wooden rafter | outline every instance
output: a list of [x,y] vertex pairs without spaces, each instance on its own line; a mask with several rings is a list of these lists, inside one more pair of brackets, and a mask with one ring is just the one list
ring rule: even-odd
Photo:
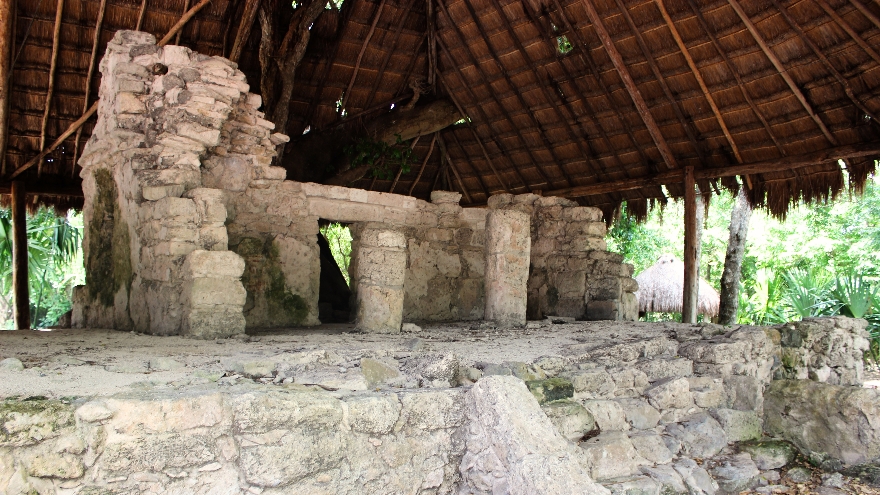
[[652,53],[640,31],[633,20],[628,10],[621,0],[615,0],[618,8],[621,12],[626,20],[635,38],[646,61],[674,111],[680,124],[685,131],[695,151],[701,162],[705,163],[706,158],[703,150],[698,141],[693,129],[692,123],[684,116],[681,106],[674,97],[668,84],[658,66]]
[[12,57],[14,34],[15,1],[0,1],[0,170],[3,175],[6,171],[6,162],[5,158],[8,139],[8,127],[12,82]]
[[[393,181],[389,193],[393,193],[394,189],[400,178],[403,172],[403,165],[398,170],[398,171]],[[412,141],[409,148],[413,151],[419,140],[421,136],[416,136]]]
[[341,103],[341,109],[344,110],[353,87],[364,55],[371,39],[375,31],[376,27],[386,3],[386,0],[381,0],[378,6],[369,30],[364,40],[361,48],[356,60],[352,75],[346,90],[343,95]]
[[[101,0],[95,26],[92,49],[90,57],[90,61],[85,83],[84,91],[83,114],[87,111],[89,106],[91,83],[97,60],[97,53],[100,42],[101,33],[106,6],[106,0]],[[74,143],[73,163],[71,167],[71,176],[75,175],[76,167],[76,163],[79,151],[81,136],[83,128],[81,126],[76,132]]]
[[851,3],[856,6],[857,9],[874,24],[876,28],[880,29],[880,19],[864,5],[861,1],[857,0],[850,0]]
[[[598,155],[590,148],[588,140],[590,135],[583,121],[587,120],[597,129],[608,151],[614,149],[605,130],[594,116],[595,109],[585,112],[579,116],[557,82],[553,80],[548,71],[548,82],[555,87],[560,99],[575,121],[579,123],[584,137],[578,141],[583,143],[593,156]],[[556,49],[553,45],[557,38],[547,24],[542,22],[537,12],[533,11],[528,3],[524,3],[527,12],[533,21],[541,25],[545,34],[545,41],[551,45],[551,49]],[[577,81],[565,62],[567,57],[560,57],[558,63],[567,79],[571,82],[574,87],[579,89]],[[627,178],[632,176],[615,153],[611,153],[611,157]],[[583,53],[583,44],[577,44],[576,49],[578,54],[588,61],[588,54]],[[579,92],[580,97],[587,108],[592,106],[584,95]],[[600,84],[604,89],[606,97],[610,101],[610,94],[599,79]],[[572,29],[566,17],[562,17],[572,31]],[[597,163],[601,164],[601,160],[596,158]],[[634,139],[630,131],[629,138]],[[556,5],[561,13],[561,6]],[[607,173],[604,167],[600,168]]]
[[[190,6],[190,0],[184,0],[184,4],[182,12],[182,15],[186,13],[188,10]],[[174,44],[179,46],[182,32],[182,28],[181,30],[178,30],[177,34],[175,36],[175,40]]]
[[[570,175],[561,164],[554,145],[549,139],[543,125],[539,122],[520,91],[514,91],[520,105],[527,110],[526,114],[537,129],[545,146],[550,152],[554,159],[554,163],[560,171],[568,184],[573,185]],[[501,19],[510,34],[516,48],[523,57],[529,70],[535,75],[536,80],[540,80],[530,55],[522,44],[498,0],[491,0],[494,6],[498,11]],[[501,63],[497,51],[490,43],[490,39],[470,2],[465,2],[473,20],[478,29],[484,42],[492,54],[509,87],[516,88],[508,72]],[[547,87],[541,86],[546,99]],[[553,103],[547,100],[548,105],[552,108],[556,108]],[[497,101],[500,106],[502,101]]]
[[[787,171],[849,158],[872,157],[880,155],[880,142],[835,147],[801,155],[791,155],[786,157],[720,168],[704,168],[694,171],[696,180],[711,179],[741,175]],[[545,191],[545,195],[569,197],[583,197],[637,189],[645,187],[679,183],[684,180],[683,170],[679,169],[643,177],[551,191]]]
[[[455,63],[454,59],[448,50],[440,37],[437,38],[438,45],[450,61],[456,75],[474,103],[474,106],[481,117],[481,121],[485,123],[487,128],[490,132],[490,137],[494,142],[494,137],[491,136],[492,126],[492,121],[488,118],[471,86],[463,74],[459,65]],[[520,181],[527,190],[531,191],[531,188],[520,172],[518,167],[507,154],[504,148],[496,142],[496,146],[501,152],[503,156],[507,159]],[[502,185],[510,192],[510,189],[497,172],[489,157],[488,153],[482,141],[477,134],[472,123],[468,122],[478,140],[485,156],[496,175],[502,181]],[[468,114],[464,112],[463,106],[459,103],[449,87],[444,81],[447,93],[467,120]],[[441,72],[441,81],[443,81],[443,75]],[[441,9],[443,5],[441,2]]]
[[[572,142],[577,143],[577,146],[587,166],[602,180],[604,173],[600,166],[591,157],[582,140],[577,137],[569,119],[562,112],[554,99],[548,86],[543,84],[539,84],[545,102],[554,112],[558,120],[563,123]],[[499,1],[497,0],[492,0],[493,4],[500,13],[503,22],[511,37],[514,41],[514,45],[526,61],[529,68],[537,81],[542,80],[536,66],[536,62],[532,59],[531,55],[523,45]],[[526,10],[530,8],[525,2],[521,5]],[[549,144],[549,139],[543,134],[545,142]],[[572,183],[571,177],[567,175],[568,182]],[[537,125],[537,119],[533,117],[533,118]],[[560,169],[564,171],[560,163]]]
[[854,41],[877,63],[880,64],[880,54],[866,43],[859,34],[855,32],[851,26],[843,19],[837,13],[825,0],[814,0]]
[[679,167],[673,154],[655,121],[650,111],[632,77],[622,57],[616,48],[601,18],[593,6],[590,0],[581,0],[589,18],[609,57],[614,65],[630,96],[634,103],[656,146],[668,168],[674,169]]
[[458,182],[461,190],[469,204],[473,202],[471,196],[470,196],[454,163],[448,155],[447,155],[446,159],[449,167],[452,171]]
[[[63,16],[64,0],[57,0],[55,22],[53,36],[53,41],[48,78],[48,85],[46,99],[43,116],[41,124],[39,147],[42,152],[45,148],[47,129],[55,82],[55,74],[57,66],[57,60],[60,42],[60,34]],[[42,160],[38,166],[38,176],[42,171]]]
[[260,0],[246,0],[243,14],[232,48],[229,59],[234,62],[238,62],[242,51],[249,38],[258,11],[260,6]]
[[742,95],[745,99],[756,116],[761,122],[767,133],[782,156],[786,155],[785,151],[763,114],[749,94],[745,84],[741,77],[727,55],[726,51],[723,50],[716,36],[712,31],[708,23],[700,10],[693,0],[687,0],[689,5],[697,18],[704,31],[709,37],[716,51],[722,58],[728,69],[734,77]]
[[[488,188],[483,180],[482,175],[476,168],[471,161],[465,160],[468,164],[473,172],[478,182],[485,197],[488,198],[491,194]],[[451,129],[447,134],[451,136],[453,140],[461,151],[462,155],[467,158],[468,154],[459,140],[454,129]],[[442,149],[446,149],[444,138],[441,133],[439,140]],[[453,161],[447,150],[447,160]]]
[[423,174],[428,161],[432,154],[436,143],[439,132],[434,132],[429,148],[421,165],[419,172],[409,188],[408,195],[412,197],[413,190],[420,180]]
[[742,8],[737,0],[727,0],[745,25],[758,45],[774,66],[808,114],[814,121],[831,144],[836,146],[838,144],[836,139],[830,132],[819,116],[807,101],[805,96],[791,77],[781,62],[766,43],[754,24]]
[[[469,194],[453,161],[451,156],[450,156],[444,139],[442,134],[438,133],[438,145],[440,148],[441,155],[448,163],[459,182],[464,193],[468,203],[473,203],[473,199]],[[479,184],[485,197],[488,199],[489,194],[482,180],[481,176],[477,174]],[[449,134],[452,134],[454,139],[456,139],[454,130]]]
[[[415,0],[408,0],[406,10],[404,14],[400,16],[399,20],[395,29],[391,46],[387,51],[371,89],[369,95],[365,108],[369,108],[372,104],[375,98],[376,93],[383,79],[384,74],[393,54],[396,52],[402,30],[406,20],[409,16]],[[408,82],[404,80],[404,85]]]
[[158,46],[163,46],[169,43],[172,38],[185,27],[188,22],[203,8],[207,6],[212,0],[201,0],[199,3],[184,13],[178,21],[158,43]]
[[[466,122],[467,127],[470,129],[472,134],[480,147],[484,157],[493,173],[498,180],[505,192],[510,192],[511,188],[498,171],[489,155],[487,150],[482,140],[479,136],[473,124],[464,109],[443,78],[442,73],[438,73],[440,82]],[[519,173],[517,174],[525,186],[525,181]],[[459,77],[465,85],[466,83],[460,73]],[[439,46],[445,51],[444,45],[439,42]],[[458,141],[457,135],[453,137]],[[463,151],[465,149],[459,144]],[[450,56],[447,52],[448,58]]]
[[[631,128],[620,107],[614,100],[612,93],[604,82],[601,76],[601,72],[592,58],[589,45],[578,29],[572,24],[567,15],[559,0],[553,0],[557,10],[567,30],[575,36],[577,42],[575,45],[578,50],[577,52],[581,59],[588,67],[593,77],[600,88],[605,98],[608,102],[611,110],[616,116],[639,155],[643,163],[649,164],[650,159],[636,138],[634,133]],[[608,141],[609,150],[615,150]],[[568,77],[575,84],[576,78]],[[605,129],[601,127],[603,134]],[[586,96],[581,92],[582,97]],[[627,170],[624,166],[622,170]]]
[[669,15],[665,7],[663,0],[654,0],[658,7],[663,18],[682,54],[686,60],[691,72],[696,79],[706,99],[734,154],[738,163],[744,163],[738,147],[730,132],[714,99],[688,49],[680,35],[672,19]]
[[[547,186],[552,187],[552,183],[540,164],[535,155],[518,126],[516,126],[509,112],[495,93],[491,92],[493,99],[504,117],[513,125],[515,133],[518,137],[530,159],[532,166],[538,173]],[[456,33],[458,39],[463,47],[463,51],[467,54],[471,63],[480,74],[484,80],[489,80],[488,76],[471,49],[458,23],[452,18],[444,1],[436,0],[452,28],[452,32]],[[499,61],[497,53],[489,41],[488,37],[479,22],[476,14],[469,2],[463,1],[471,17],[481,36],[483,41],[499,68],[508,85],[513,89],[515,88]],[[479,101],[474,94],[474,104],[479,107]],[[516,91],[518,97],[522,101],[522,96]],[[462,78],[465,85],[467,85],[466,79]],[[490,119],[483,120],[488,123]],[[512,165],[516,168],[515,164],[511,161]]]
[[135,27],[135,31],[141,31],[145,17],[146,12],[147,0],[142,0],[141,3]]
[[787,10],[776,0],[771,0],[786,21],[798,35],[801,40],[812,50],[815,55],[842,86],[845,93],[852,103],[869,117],[875,124],[880,125],[876,113],[867,108],[865,104],[856,96],[847,80],[836,70],[832,64],[819,48],[807,35],[794,19],[790,15]]

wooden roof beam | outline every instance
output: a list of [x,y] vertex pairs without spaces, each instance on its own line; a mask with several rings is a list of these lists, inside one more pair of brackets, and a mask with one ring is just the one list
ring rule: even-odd
[[702,27],[709,37],[713,45],[734,77],[742,95],[756,116],[760,121],[779,152],[781,156],[785,156],[786,152],[775,135],[766,119],[760,111],[751,97],[748,93],[744,82],[727,55],[720,45],[716,36],[711,30],[709,25],[699,8],[694,2],[694,0],[687,0],[691,8]]
[[850,0],[851,3],[864,15],[880,30],[880,19],[864,5],[861,1],[857,0]]
[[692,128],[692,125],[684,115],[681,106],[673,95],[667,83],[643,37],[640,31],[633,20],[628,10],[621,0],[615,0],[616,4],[626,20],[635,38],[646,61],[673,109],[680,124],[684,129],[696,153],[702,162],[706,161],[702,148],[699,144]]
[[830,132],[822,120],[807,101],[805,96],[790,76],[781,62],[766,43],[751,20],[744,11],[737,0],[727,0],[728,2],[738,15],[762,50],[777,70],[803,107],[808,114],[814,121],[830,143],[835,146],[838,144],[836,139]]
[[[482,140],[477,133],[475,127],[469,118],[463,107],[459,102],[451,89],[445,82],[442,73],[440,73],[440,81],[450,98],[456,106],[463,117],[482,151],[487,163],[502,186],[505,192],[511,192],[511,188],[498,171],[490,157],[486,148]],[[530,190],[528,185],[513,163],[500,146],[497,148],[502,151],[503,156],[508,159],[516,172],[518,177],[526,189]],[[466,81],[461,73],[457,71],[458,76],[463,84],[471,94],[471,98],[476,98]],[[451,55],[447,52],[442,40],[438,38],[438,45],[452,61]],[[491,125],[482,109],[478,104],[477,108],[482,114],[487,126]],[[453,64],[456,69],[459,68]]]
[[147,0],[142,0],[141,3],[135,27],[135,31],[141,31],[145,17],[146,13]]
[[[588,150],[584,148],[584,141],[577,136],[568,118],[564,116],[553,98],[547,85],[542,83],[535,62],[517,35],[499,0],[492,0],[502,19],[511,37],[514,41],[514,45],[519,51],[526,61],[527,65],[534,75],[540,89],[549,108],[553,110],[558,120],[564,124],[570,140],[576,144],[585,162],[593,173],[597,175],[605,175],[604,171],[598,163],[593,160]],[[563,172],[562,161],[554,153],[555,162]],[[542,136],[549,147],[549,140],[542,129]],[[529,115],[537,125],[537,120],[529,110]],[[572,184],[571,177],[566,174],[569,184]],[[531,7],[523,3],[523,9],[525,10]],[[551,50],[558,51],[551,46]],[[539,130],[543,128],[539,124]],[[521,97],[522,91],[518,93]],[[528,106],[524,107],[531,110]]]
[[369,30],[365,38],[357,58],[355,64],[348,86],[342,97],[341,106],[341,110],[344,111],[351,91],[354,85],[364,54],[375,31],[376,27],[386,3],[386,0],[381,0],[378,6],[373,20]]
[[[444,138],[442,135],[438,135],[438,142],[441,152],[441,156],[445,157],[462,187],[463,192],[467,192],[460,175],[449,154]],[[482,193],[487,199],[490,195],[482,179],[481,174],[473,168],[471,163],[472,169],[476,172],[478,181],[480,185]],[[461,146],[453,129],[450,134],[452,135],[454,140],[458,143],[459,147]],[[469,194],[465,194],[470,204],[473,200]],[[467,156],[467,154],[462,147],[463,156]]]
[[429,148],[421,165],[419,172],[416,177],[413,181],[408,191],[407,195],[412,196],[415,187],[420,180],[423,174],[430,157],[433,153],[437,140],[439,133],[439,131],[433,133],[433,136],[429,146]]
[[[513,126],[518,137],[523,144],[533,164],[547,186],[552,187],[552,183],[532,151],[518,126],[514,125],[511,114],[494,92],[490,89],[493,98],[504,116]],[[464,3],[480,34],[482,40],[493,57],[493,61],[497,64],[499,70],[503,75],[507,84],[511,89],[516,90],[515,86],[497,56],[496,52],[478,19],[476,13],[469,2],[465,0]],[[460,27],[451,16],[443,0],[436,0],[447,18],[462,45],[484,80],[488,79],[487,75],[481,65],[477,63],[476,58]],[[522,108],[528,108],[520,93],[515,93]],[[565,171],[560,169],[566,182],[571,186],[572,184]],[[554,156],[552,146],[548,146]],[[542,132],[539,124],[538,126],[539,132]],[[542,134],[543,140],[547,137]]]
[[[369,95],[369,96],[364,108],[368,108],[372,105],[379,87],[383,79],[384,74],[393,54],[397,51],[397,47],[399,42],[401,32],[406,20],[411,12],[414,0],[409,0],[404,14],[400,16],[394,35],[391,47],[386,53]],[[404,81],[405,85],[408,82]]]
[[880,54],[865,42],[858,33],[856,33],[848,23],[838,15],[836,11],[830,7],[828,3],[824,0],[815,0],[816,3],[858,44],[876,63],[880,64]]
[[744,163],[737,145],[728,129],[719,109],[706,84],[688,49],[680,35],[672,19],[669,15],[665,7],[663,0],[654,0],[659,9],[674,39],[698,83],[713,113],[727,140],[730,145],[738,163]]
[[[46,99],[41,125],[39,148],[41,152],[45,149],[47,129],[55,80],[55,72],[57,65],[57,59],[60,41],[60,34],[64,4],[64,0],[57,0],[55,24],[53,35],[53,42],[50,60],[50,67],[48,75],[48,81]],[[42,171],[42,160],[38,165],[38,176]]]
[[[711,179],[741,175],[768,173],[786,171],[844,159],[880,155],[880,142],[874,142],[836,147],[810,153],[720,168],[705,168],[693,171],[696,179]],[[644,177],[558,190],[544,191],[545,195],[569,197],[583,197],[644,188],[645,187],[679,183],[684,180],[684,170],[678,169]]]
[[602,20],[592,4],[592,0],[583,0],[581,1],[594,28],[624,84],[631,98],[638,109],[641,117],[668,168],[673,169],[679,168],[677,162],[671,150],[668,146],[638,88],[632,78],[622,57],[616,48]]
[[12,52],[14,43],[15,15],[15,2],[8,0],[0,1],[0,169],[5,175],[6,167],[6,151],[8,140],[8,123],[9,117],[12,81]]
[[[90,96],[91,82],[97,60],[97,55],[106,6],[106,0],[101,0],[96,21],[89,67],[87,73],[84,91],[83,114],[89,109],[89,100]],[[73,162],[71,168],[71,177],[75,176],[77,158],[79,153],[79,149],[83,127],[80,127],[76,132],[74,140],[74,145]]]
[[261,0],[246,0],[243,15],[228,59],[237,63],[241,55],[242,51],[250,36],[255,19],[260,6]]
[[[89,108],[79,119],[74,122],[50,145],[44,149],[36,156],[17,169],[10,175],[9,179],[15,178],[34,165],[41,164],[43,159],[54,150],[79,129],[96,113],[98,106],[97,100]],[[206,6],[212,0],[200,0],[202,1],[184,14],[181,18],[162,39],[157,45],[162,46],[168,43],[173,36],[200,10]]]
[[787,22],[798,34],[805,44],[810,47],[814,54],[841,85],[850,101],[865,114],[870,117],[875,124],[880,125],[876,114],[867,108],[865,104],[858,99],[854,93],[849,83],[834,67],[828,59],[788,13],[787,9],[776,0],[771,0],[782,16]]

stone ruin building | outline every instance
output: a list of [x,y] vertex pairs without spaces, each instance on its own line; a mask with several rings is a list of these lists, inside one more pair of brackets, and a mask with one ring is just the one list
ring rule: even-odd
[[[876,96],[880,83],[880,9],[867,1],[751,2],[744,0],[669,2],[370,0],[279,2],[208,0],[180,5],[167,0],[56,1],[54,31],[46,3],[0,1],[0,191],[12,204],[16,332],[0,332],[0,495],[212,494],[705,495],[792,493],[792,487],[833,495],[880,487],[880,390],[865,387],[866,321],[842,317],[814,318],[768,327],[696,323],[698,194],[742,188],[750,204],[783,216],[791,204],[834,196],[844,188],[842,159],[852,188],[863,185],[880,157]],[[685,199],[683,323],[639,323],[633,267],[606,248],[606,227],[624,201],[635,218],[671,198]],[[86,284],[75,289],[70,328],[25,333],[29,325],[25,209],[39,204],[83,208]],[[373,177],[384,161],[356,165],[340,158],[355,135],[409,149],[421,162]],[[348,286],[318,228],[332,221],[346,225],[353,237]]]

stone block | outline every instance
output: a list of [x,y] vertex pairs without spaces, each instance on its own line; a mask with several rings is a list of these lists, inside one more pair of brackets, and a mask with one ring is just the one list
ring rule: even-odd
[[618,310],[618,304],[616,300],[608,300],[606,301],[588,301],[586,305],[586,319],[591,321],[610,320],[617,320],[619,315]]
[[727,435],[718,422],[706,413],[698,413],[684,419],[681,423],[671,423],[666,426],[666,433],[681,443],[681,453],[687,457],[707,458],[718,454],[728,443]]
[[713,409],[709,411],[712,417],[716,419],[724,430],[730,442],[738,442],[760,438],[762,433],[762,421],[754,411],[743,411],[732,409],[722,409]]
[[449,203],[453,204],[458,205],[461,199],[462,195],[459,193],[448,191],[441,191],[437,190],[431,192],[430,197],[431,203],[436,204],[444,204]]
[[625,433],[617,431],[604,431],[599,435],[584,442],[580,445],[587,457],[586,462],[590,467],[590,476],[596,480],[605,480],[638,474],[641,466],[650,465],[649,461],[639,455],[632,443]]
[[566,400],[561,400],[543,405],[542,410],[560,433],[572,442],[578,442],[587,434],[596,428],[596,423],[591,413],[579,403]]
[[688,380],[691,393],[695,404],[699,407],[707,409],[722,407],[727,401],[727,396],[723,385],[723,381],[721,377],[704,376],[705,377],[689,377]]
[[728,402],[731,408],[744,411],[756,411],[760,413],[763,408],[763,384],[755,378],[748,376],[731,375],[724,377],[724,385],[728,395]]
[[612,397],[616,387],[615,383],[610,374],[603,369],[597,370],[588,370],[576,372],[570,375],[569,378],[573,384],[575,393],[580,397],[589,398],[608,398]]
[[356,396],[345,399],[348,409],[348,422],[353,431],[375,435],[384,435],[390,433],[398,420],[402,407],[400,401],[395,394],[382,394],[380,395]]
[[357,298],[356,325],[360,330],[370,333],[399,333],[402,321],[403,303],[404,294],[401,286],[393,288],[371,285],[359,285],[357,291]]
[[635,429],[646,430],[656,427],[660,419],[660,412],[643,399],[630,398],[632,399],[618,399],[616,400],[622,407],[625,412],[627,422]]
[[601,431],[625,431],[630,429],[630,425],[626,422],[626,414],[621,404],[616,401],[608,400],[587,400],[583,402],[584,407],[592,414],[597,424]]
[[189,304],[191,308],[210,308],[218,305],[223,306],[233,306],[241,308],[245,303],[247,294],[241,282],[236,278],[213,278],[195,278],[185,285],[183,297],[185,302]]
[[558,400],[573,398],[574,390],[573,385],[568,379],[557,377],[540,380],[531,380],[526,382],[527,387],[537,400],[539,404],[544,404]]
[[407,253],[400,250],[392,250],[381,248],[373,248],[363,244],[358,247],[357,276],[358,284],[365,284],[395,287],[402,287],[404,282]]
[[693,406],[693,400],[689,388],[689,384],[687,378],[668,378],[659,381],[645,391],[645,395],[653,406],[660,410],[671,409],[683,409]]
[[637,364],[636,367],[647,375],[648,379],[652,383],[665,378],[677,378],[688,377],[693,374],[693,363],[689,359],[680,358],[676,359],[655,359],[643,361]]
[[237,254],[231,251],[214,251],[196,250],[189,254],[184,265],[184,271],[189,278],[237,278],[242,276],[245,268],[245,263],[243,258]]
[[759,469],[764,470],[778,469],[789,465],[795,458],[797,454],[797,450],[791,443],[783,441],[768,440],[766,441],[757,441],[745,442],[739,445],[739,450],[749,454]]
[[659,434],[654,431],[640,431],[632,433],[629,437],[631,442],[639,455],[654,464],[667,464],[672,460],[673,455]]
[[603,216],[600,209],[593,207],[574,206],[563,209],[563,218],[567,221],[578,221],[597,222],[601,222]]

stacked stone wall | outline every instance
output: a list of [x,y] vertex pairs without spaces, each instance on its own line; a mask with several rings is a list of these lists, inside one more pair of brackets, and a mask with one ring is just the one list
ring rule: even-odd
[[776,379],[790,379],[809,380],[837,385],[861,385],[863,381],[864,363],[863,353],[868,349],[869,345],[866,320],[843,317],[824,317],[822,318],[806,318],[801,321],[784,324],[776,327],[780,334],[781,354],[781,365],[776,373]]

